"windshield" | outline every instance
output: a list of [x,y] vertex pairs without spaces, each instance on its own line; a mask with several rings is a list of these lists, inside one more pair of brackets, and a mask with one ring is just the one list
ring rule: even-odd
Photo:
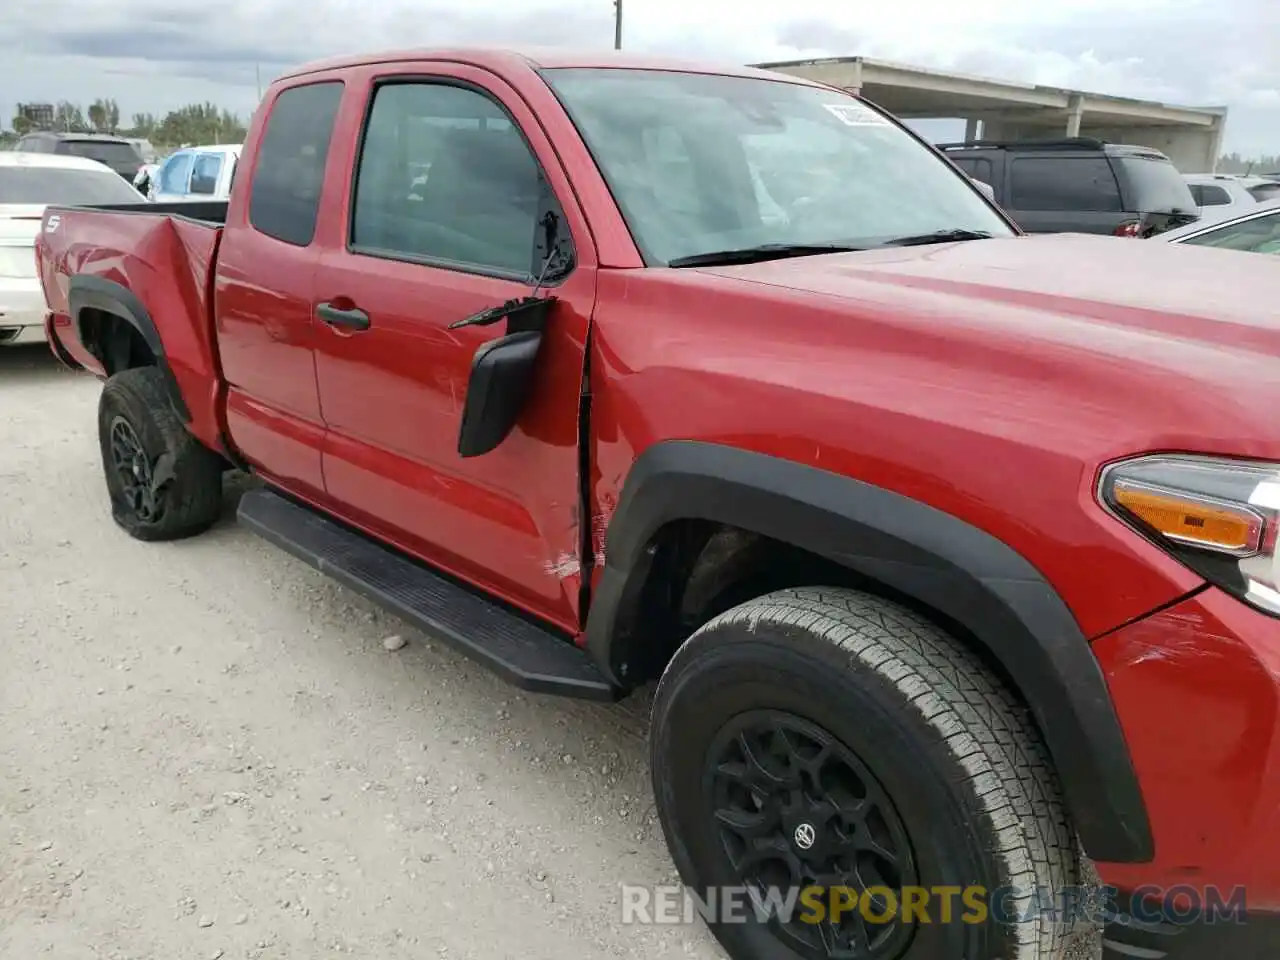
[[126,142],[94,140],[64,140],[61,153],[92,159],[112,167],[141,166],[142,158],[132,145]]
[[1233,250],[1280,255],[1280,211],[1269,215],[1258,216],[1228,224],[1218,229],[1188,238],[1183,242],[1190,245],[1209,246]]
[[648,262],[659,264],[716,251],[765,245],[871,246],[900,237],[960,230],[1010,237],[1014,232],[959,172],[877,111],[845,93],[783,81],[672,72],[588,68],[546,69],[543,74],[580,130]]
[[140,194],[119,176],[108,170],[81,170],[46,167],[0,167],[0,204],[38,204],[71,205],[143,202]]

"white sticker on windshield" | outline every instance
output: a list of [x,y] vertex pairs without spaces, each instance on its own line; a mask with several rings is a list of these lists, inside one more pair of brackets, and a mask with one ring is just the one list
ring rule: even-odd
[[888,120],[875,111],[856,101],[850,101],[845,103],[833,104],[822,104],[825,108],[844,123],[850,126],[886,126],[890,125]]

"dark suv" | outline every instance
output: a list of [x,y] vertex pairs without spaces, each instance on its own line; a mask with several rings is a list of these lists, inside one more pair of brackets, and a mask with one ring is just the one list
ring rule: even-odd
[[938,145],[964,173],[991,186],[997,202],[1029,233],[1071,232],[1146,237],[1195,221],[1200,211],[1185,181],[1168,157],[1153,148],[1106,143],[1092,138],[1071,138],[1065,140],[1010,142],[982,141]]
[[144,159],[132,143],[121,137],[103,134],[71,133],[40,131],[24,135],[13,149],[28,152],[77,156],[95,160],[105,165],[132,183],[138,171],[144,164]]

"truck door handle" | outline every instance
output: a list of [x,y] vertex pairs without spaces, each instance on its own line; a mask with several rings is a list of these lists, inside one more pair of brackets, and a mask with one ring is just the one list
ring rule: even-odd
[[357,308],[344,309],[336,307],[332,303],[325,302],[317,306],[317,312],[323,321],[333,326],[338,326],[356,330],[368,330],[371,324],[368,314]]

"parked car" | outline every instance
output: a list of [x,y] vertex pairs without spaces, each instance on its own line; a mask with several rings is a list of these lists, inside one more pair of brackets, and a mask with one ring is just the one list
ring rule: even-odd
[[94,160],[104,164],[131,183],[145,162],[137,148],[127,139],[113,135],[38,131],[21,136],[13,150],[20,152],[82,157]]
[[1163,234],[1156,239],[1172,243],[1211,247],[1248,252],[1275,254],[1280,253],[1280,200],[1260,204],[1255,203],[1251,210],[1207,221],[1203,221]]
[[241,145],[202,146],[179,149],[166,159],[152,178],[152,187],[148,197],[157,202],[174,202],[184,200],[217,201],[227,200],[241,151]]
[[96,161],[70,156],[46,155],[0,151],[0,347],[40,341],[45,338],[46,301],[37,276],[34,245],[47,204],[115,204],[141,201],[140,196],[116,175]]
[[1148,147],[1111,144],[1088,138],[1070,138],[1065,140],[1010,142],[994,140],[938,145],[963,172],[992,186],[998,203],[1029,233],[1070,232],[1104,234],[1128,237],[1148,237],[1195,220],[1200,212],[1192,193],[1166,155]]
[[[850,93],[782,74],[627,57],[470,51],[356,56],[299,67],[273,82],[253,119],[228,203],[154,205],[140,212],[64,207],[48,211],[37,251],[55,354],[105,380],[96,416],[113,520],[141,541],[195,536],[220,517],[223,470],[237,466],[263,481],[238,502],[245,526],[529,690],[608,701],[658,679],[650,735],[656,810],[682,880],[698,892],[775,889],[853,895],[880,919],[893,890],[928,906],[930,921],[806,923],[803,916],[712,915],[711,926],[733,960],[875,956],[897,960],[1064,960],[1083,849],[1115,892],[1108,956],[1272,958],[1280,929],[1278,671],[1280,452],[1276,271],[1261,258],[1237,258],[1225,296],[1219,257],[1202,250],[1081,235],[1026,236],[959,171],[892,117]],[[1150,227],[1188,188],[1162,161],[1106,150]],[[1245,924],[1159,911],[1160,893],[1187,886],[1249,890]],[[946,923],[930,893],[951,884],[993,911]]]
[[1249,177],[1226,174],[1184,174],[1194,200],[1200,208],[1201,216],[1208,215],[1215,218],[1236,212],[1243,212],[1255,209],[1259,203],[1280,196],[1280,184],[1261,177]]

